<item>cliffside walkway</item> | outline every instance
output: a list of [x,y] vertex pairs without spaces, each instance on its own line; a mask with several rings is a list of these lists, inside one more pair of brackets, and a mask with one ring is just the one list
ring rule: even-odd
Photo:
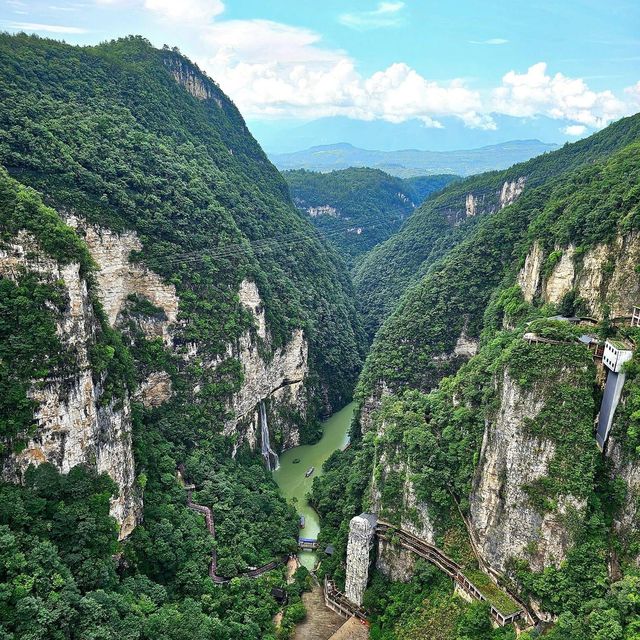
[[[207,529],[211,537],[215,542],[215,525],[212,510],[207,506],[194,503],[192,499],[192,493],[196,488],[194,484],[184,486],[187,493],[187,508],[204,515]],[[286,564],[288,558],[288,554],[277,560],[274,560],[259,567],[245,571],[237,576],[254,579],[266,573],[275,569],[279,566]],[[211,551],[211,558],[209,566],[209,576],[215,584],[224,584],[229,582],[233,578],[224,576],[218,575],[217,570],[217,552],[215,548]],[[184,471],[184,467],[181,465],[178,470],[179,477],[182,481]]]
[[526,611],[509,595],[503,592],[505,598],[512,601],[513,606],[511,611],[502,611],[494,605],[472,581],[465,576],[462,567],[435,546],[422,540],[409,532],[384,521],[378,520],[375,531],[377,536],[388,539],[392,536],[397,539],[400,546],[429,561],[453,579],[458,588],[469,597],[475,600],[489,602],[491,615],[495,622],[502,626],[512,623],[521,618],[526,617]]
[[325,576],[324,583],[324,593],[325,605],[334,612],[345,618],[355,617],[362,621],[367,621],[367,613],[364,608],[355,604],[348,599],[345,594],[338,590],[332,580]]

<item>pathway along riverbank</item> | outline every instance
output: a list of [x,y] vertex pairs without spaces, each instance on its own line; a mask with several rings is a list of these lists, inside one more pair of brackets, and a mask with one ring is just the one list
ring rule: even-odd
[[[349,430],[356,403],[351,403],[323,422],[323,435],[317,443],[312,445],[302,445],[289,450],[281,455],[279,468],[273,472],[273,476],[280,489],[281,495],[296,507],[299,514],[305,518],[305,526],[300,531],[300,537],[316,539],[320,530],[319,519],[317,514],[307,501],[306,495],[310,492],[314,478],[322,473],[322,466],[333,452],[346,446],[349,441]],[[302,551],[299,555],[301,563],[309,569],[313,568],[316,556],[314,552]],[[305,477],[306,471],[313,466],[315,470],[311,476]]]

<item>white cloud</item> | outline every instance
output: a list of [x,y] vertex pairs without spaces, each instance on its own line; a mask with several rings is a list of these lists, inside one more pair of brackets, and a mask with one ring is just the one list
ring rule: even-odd
[[599,128],[628,112],[628,106],[608,90],[597,92],[590,89],[582,78],[570,78],[559,72],[552,76],[547,74],[547,64],[542,61],[528,68],[526,73],[520,74],[512,70],[503,76],[502,85],[493,91],[494,109],[508,115],[529,117],[538,114],[543,114],[555,119],[564,119],[594,128]]
[[96,4],[103,5],[126,5],[149,10],[165,21],[189,24],[196,26],[205,26],[215,17],[221,14],[225,7],[223,0],[95,0]]
[[203,35],[209,55],[198,58],[198,63],[212,75],[231,96],[244,114],[250,117],[303,117],[310,118],[341,115],[364,120],[381,119],[396,123],[418,117],[426,126],[439,127],[438,116],[455,115],[471,126],[492,127],[492,120],[478,113],[481,106],[480,94],[466,87],[462,81],[440,83],[428,80],[404,63],[396,63],[365,78],[357,71],[354,61],[344,52],[322,47],[319,36],[311,31],[262,20],[244,21],[214,22]]
[[342,14],[338,17],[338,21],[343,25],[353,29],[362,30],[386,27],[394,27],[402,24],[402,18],[399,14],[405,5],[404,2],[385,1],[378,4],[375,10]]
[[[536,63],[523,73],[512,70],[505,74],[498,86],[477,90],[460,78],[445,82],[430,80],[403,62],[397,62],[368,76],[359,72],[356,63],[345,51],[324,46],[321,35],[311,30],[268,20],[226,20],[220,17],[225,8],[222,0],[96,0],[100,4],[117,4],[149,11],[159,19],[181,27],[180,34],[189,38],[189,53],[235,102],[247,118],[315,118],[340,115],[363,120],[382,119],[393,123],[419,118],[428,127],[442,127],[442,118],[455,116],[472,128],[496,129],[492,114],[502,114],[519,117],[547,116],[561,121],[567,135],[582,135],[586,130],[603,127],[612,120],[637,110],[640,103],[640,82],[626,90],[624,102],[609,91],[592,91],[583,79],[548,73],[546,63]],[[403,2],[379,2],[373,11],[347,15],[357,18],[360,29],[378,22],[399,20]],[[501,37],[480,42],[494,46],[506,43]]]
[[492,38],[484,40],[481,41],[471,40],[470,43],[480,45],[489,45],[496,46],[508,44],[509,40],[502,38]]
[[220,0],[144,0],[144,7],[158,14],[167,20],[188,23],[206,23],[224,11],[224,3]]
[[12,22],[7,25],[9,29],[27,32],[65,34],[80,34],[87,33],[87,29],[72,26],[35,23],[27,22]]
[[587,127],[583,125],[569,125],[562,129],[562,132],[569,136],[581,136],[587,131]]
[[626,95],[630,96],[630,99],[635,103],[636,107],[640,107],[640,80],[636,84],[626,88],[624,91]]

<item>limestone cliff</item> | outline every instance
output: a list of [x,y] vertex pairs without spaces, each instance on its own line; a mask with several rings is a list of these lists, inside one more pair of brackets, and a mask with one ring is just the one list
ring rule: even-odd
[[563,518],[569,509],[583,512],[587,504],[571,496],[561,496],[557,510],[542,514],[530,502],[526,487],[546,476],[556,448],[551,440],[530,435],[526,429],[527,421],[535,419],[544,406],[545,396],[534,390],[525,392],[505,369],[500,385],[500,405],[495,419],[487,422],[479,461],[470,498],[470,521],[475,541],[487,565],[498,572],[505,572],[509,558],[525,557],[533,570],[539,570],[551,564],[557,564],[563,560],[572,541]]
[[[245,279],[241,284],[239,294],[241,304],[254,315],[255,332],[247,331],[238,341],[236,345],[230,345],[228,354],[240,360],[244,374],[242,387],[230,400],[231,417],[225,424],[225,435],[237,434],[236,449],[244,439],[255,449],[257,445],[257,435],[259,431],[259,404],[265,400],[269,401],[269,414],[279,416],[291,409],[306,418],[307,404],[305,383],[309,372],[308,357],[308,343],[301,329],[295,330],[287,344],[278,348],[269,356],[264,353],[270,351],[271,337],[266,323],[264,307],[256,284]],[[281,450],[299,445],[300,433],[286,420],[280,419],[276,423],[281,430]],[[243,431],[240,425],[247,425]]]
[[518,282],[528,303],[539,297],[542,302],[557,304],[573,289],[584,302],[586,314],[600,320],[604,314],[605,306],[609,307],[610,318],[630,317],[633,305],[640,301],[640,281],[635,270],[640,258],[640,233],[634,232],[624,235],[617,235],[612,242],[597,245],[580,254],[574,245],[555,248],[554,255],[560,257],[545,277],[544,268],[546,257],[540,243],[534,243],[518,276]]
[[453,209],[447,212],[447,216],[451,222],[458,224],[467,218],[493,213],[514,203],[524,191],[526,180],[526,176],[521,176],[511,181],[505,181],[499,191],[488,189],[470,192],[465,195],[464,208],[464,213]]
[[[223,357],[233,357],[242,364],[243,380],[240,390],[229,399],[229,418],[225,424],[224,435],[235,436],[235,449],[246,440],[254,450],[257,445],[259,403],[269,399],[269,412],[274,416],[290,407],[304,416],[306,412],[306,393],[304,382],[308,372],[308,344],[301,330],[295,331],[286,345],[271,352],[271,338],[266,324],[265,309],[256,284],[244,279],[239,288],[239,301],[254,317],[254,330],[245,332],[235,344],[229,344]],[[82,235],[99,269],[97,276],[101,302],[112,326],[121,327],[128,300],[132,295],[141,296],[161,311],[161,315],[143,316],[137,320],[146,338],[160,337],[167,348],[176,349],[176,335],[181,327],[178,323],[179,300],[174,286],[167,283],[141,263],[130,261],[131,252],[142,250],[142,244],[136,234],[130,231],[119,233],[88,223],[76,215],[67,215],[67,222]],[[171,397],[172,387],[171,380],[166,372],[159,371],[150,373],[140,386],[136,396],[149,406],[157,406]],[[299,443],[299,432],[285,421],[276,421],[276,428],[282,431],[282,448],[289,448]],[[198,352],[198,345],[193,344],[186,355],[186,362],[193,361]],[[216,367],[224,358],[220,357],[206,363],[210,367]]]
[[216,99],[219,107],[223,106],[214,88],[213,82],[197,69],[194,64],[187,62],[183,57],[168,54],[164,61],[175,81],[194,97],[200,100]]
[[[429,513],[428,505],[417,499],[414,485],[407,465],[403,463],[396,465],[395,469],[387,463],[384,454],[378,464],[382,467],[379,476],[382,484],[392,471],[403,477],[402,490],[402,503],[397,505],[397,509],[400,513],[399,526],[403,529],[430,543],[435,544],[435,529]],[[389,542],[383,537],[378,537],[377,545],[376,567],[390,579],[398,581],[409,581],[414,573],[417,556],[405,549]],[[379,485],[374,482],[372,489],[372,509],[374,513],[384,513],[381,503],[381,493]]]
[[[618,439],[614,433],[608,440],[606,454],[611,464],[611,476],[624,482],[626,493],[624,504],[616,516],[614,523],[614,528],[616,532],[625,543],[629,543],[631,549],[637,548],[634,540],[640,527],[640,465],[626,456]],[[640,564],[640,555],[634,558],[636,564]]]
[[143,333],[149,338],[161,337],[165,345],[170,346],[172,341],[169,327],[177,321],[179,302],[174,285],[164,283],[160,277],[141,263],[131,262],[130,257],[133,251],[141,251],[142,245],[136,233],[129,231],[116,233],[107,228],[89,224],[78,215],[70,214],[66,216],[66,223],[76,230],[86,243],[92,256],[98,267],[97,278],[101,303],[112,327],[118,325],[122,313],[129,297],[133,295],[140,295],[162,310],[164,316],[159,319],[144,319],[142,325]]
[[[131,399],[126,393],[123,399],[104,402],[102,384],[91,369],[89,353],[99,326],[87,282],[81,277],[78,264],[62,265],[43,254],[32,236],[22,233],[0,253],[0,275],[15,279],[21,269],[35,271],[47,280],[63,282],[69,305],[58,323],[57,332],[64,346],[74,357],[70,375],[33,381],[30,395],[37,405],[35,417],[38,427],[21,453],[6,458],[3,465],[3,477],[17,481],[29,465],[50,462],[64,473],[79,464],[88,464],[109,475],[118,485],[119,493],[112,503],[111,513],[119,521],[121,538],[130,534],[140,517],[142,500],[135,483],[135,467],[131,439]],[[248,331],[234,344],[229,344],[225,355],[238,359],[244,375],[239,391],[229,398],[229,415],[223,433],[234,437],[235,449],[245,440],[254,450],[258,445],[259,404],[267,400],[272,429],[282,450],[297,445],[301,434],[290,418],[292,411],[306,420],[307,403],[308,345],[302,330],[296,330],[287,344],[274,350],[266,323],[264,306],[255,283],[245,280],[240,285],[239,302],[254,316],[254,328]],[[146,338],[161,338],[165,347],[177,353],[176,336],[181,328],[178,320],[179,300],[174,287],[142,264],[130,260],[131,253],[142,248],[137,235],[129,231],[119,233],[88,223],[79,216],[68,214],[66,220],[83,238],[98,268],[95,288],[109,324],[120,329],[131,296],[139,296],[159,310],[155,315],[138,317],[139,327]],[[166,371],[151,371],[140,383],[134,397],[149,407],[156,407],[172,397],[172,379]],[[183,358],[187,364],[197,356],[198,345],[192,345]],[[224,358],[220,357],[208,363],[215,368]]]
[[98,472],[106,472],[118,485],[119,495],[112,500],[111,513],[120,525],[120,536],[124,537],[132,531],[140,514],[141,503],[135,485],[135,470],[131,440],[131,419],[129,398],[104,402],[101,380],[96,380],[90,366],[89,351],[98,330],[98,324],[86,281],[80,275],[78,263],[61,265],[43,253],[33,238],[24,232],[0,252],[0,276],[16,280],[20,268],[37,273],[43,279],[62,283],[69,303],[57,323],[57,332],[62,344],[74,362],[73,369],[66,375],[33,381],[30,397],[38,403],[35,415],[36,428],[22,451],[4,460],[3,475],[6,479],[16,481],[31,463],[35,465],[48,461],[65,473],[78,464],[94,465]]

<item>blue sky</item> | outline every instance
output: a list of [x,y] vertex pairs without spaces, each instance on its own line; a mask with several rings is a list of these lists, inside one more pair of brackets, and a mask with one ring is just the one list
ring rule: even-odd
[[417,126],[445,138],[447,127],[463,131],[469,140],[506,139],[507,123],[517,122],[524,136],[575,140],[640,109],[640,3],[635,0],[462,0],[442,2],[427,0],[27,0],[0,0],[0,28],[9,31],[25,30],[79,44],[94,43],[134,32],[147,36],[155,45],[176,45],[205,69],[236,102],[255,131],[294,131],[296,127],[317,121],[323,143],[330,140],[331,121],[367,123],[374,139],[377,125]]

